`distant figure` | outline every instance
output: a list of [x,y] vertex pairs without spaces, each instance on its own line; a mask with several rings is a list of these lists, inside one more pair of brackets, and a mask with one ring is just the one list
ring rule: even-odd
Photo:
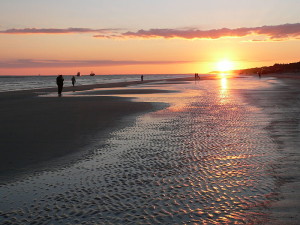
[[259,78],[261,78],[261,71],[259,71],[258,74]]
[[141,80],[143,83],[143,75],[141,75]]
[[75,76],[73,76],[72,79],[72,84],[74,88],[76,81],[76,80]]
[[198,73],[195,73],[195,80],[199,80],[200,78]]
[[58,87],[58,95],[61,96],[61,92],[62,94],[64,80],[62,75],[60,75],[56,78],[56,82]]

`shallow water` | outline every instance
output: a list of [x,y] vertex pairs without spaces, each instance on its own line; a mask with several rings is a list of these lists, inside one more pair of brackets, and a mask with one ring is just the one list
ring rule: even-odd
[[[215,224],[219,223],[238,224],[268,222],[272,220],[268,211],[270,204],[277,200],[278,185],[274,172],[274,164],[279,157],[278,146],[266,128],[270,125],[271,119],[264,111],[245,101],[245,91],[254,91],[260,89],[271,89],[280,84],[275,80],[260,81],[252,78],[238,79],[224,79],[210,80],[169,85],[160,85],[156,88],[182,91],[181,93],[140,95],[139,101],[167,102],[171,105],[166,109],[139,116],[133,126],[113,132],[103,144],[104,137],[99,137],[99,145],[92,146],[94,152],[80,162],[52,171],[47,171],[18,181],[0,185],[0,192],[3,197],[0,203],[0,220],[20,224],[24,224],[34,222],[38,224],[157,224],[175,224],[198,223]],[[155,88],[153,84],[139,87]]]
[[[0,92],[12,91],[27,90],[45,88],[51,88],[56,87],[56,76],[0,76]],[[94,76],[82,76],[76,77],[76,86],[87,85],[113,83],[123,82],[138,81],[140,80],[140,75],[98,75]],[[180,78],[187,77],[187,75],[175,74],[171,75],[165,74],[159,75],[158,73],[153,75],[145,75],[144,80],[169,79],[176,78]],[[64,75],[64,85],[65,87],[73,85],[72,84],[71,80],[73,76],[68,75]]]

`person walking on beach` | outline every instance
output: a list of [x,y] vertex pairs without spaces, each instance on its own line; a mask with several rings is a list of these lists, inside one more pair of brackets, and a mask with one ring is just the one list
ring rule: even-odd
[[143,77],[145,76],[141,75],[141,80],[143,83]]
[[60,97],[62,92],[64,80],[62,75],[60,75],[56,78],[56,82],[58,87],[58,94]]
[[76,81],[75,76],[74,75],[72,78],[72,84],[74,88]]

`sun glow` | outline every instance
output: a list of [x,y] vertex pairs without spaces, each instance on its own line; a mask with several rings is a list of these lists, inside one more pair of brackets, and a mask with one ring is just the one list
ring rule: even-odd
[[217,70],[220,72],[226,72],[230,71],[234,69],[234,63],[232,61],[226,60],[221,60],[223,61],[219,61],[217,64]]

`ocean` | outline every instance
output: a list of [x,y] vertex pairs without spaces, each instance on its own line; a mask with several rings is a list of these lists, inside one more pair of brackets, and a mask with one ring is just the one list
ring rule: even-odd
[[[43,88],[47,88],[56,87],[56,76],[0,76],[0,92],[12,91],[27,90]],[[98,75],[94,76],[84,76],[76,77],[76,86],[106,83],[111,83],[124,82],[135,81],[140,80],[140,75]],[[148,80],[165,79],[186,77],[188,75],[178,74],[156,74],[152,75],[144,75],[144,80]],[[65,81],[64,86],[70,86],[72,85],[71,81],[72,75],[66,75],[62,77],[64,77]]]

